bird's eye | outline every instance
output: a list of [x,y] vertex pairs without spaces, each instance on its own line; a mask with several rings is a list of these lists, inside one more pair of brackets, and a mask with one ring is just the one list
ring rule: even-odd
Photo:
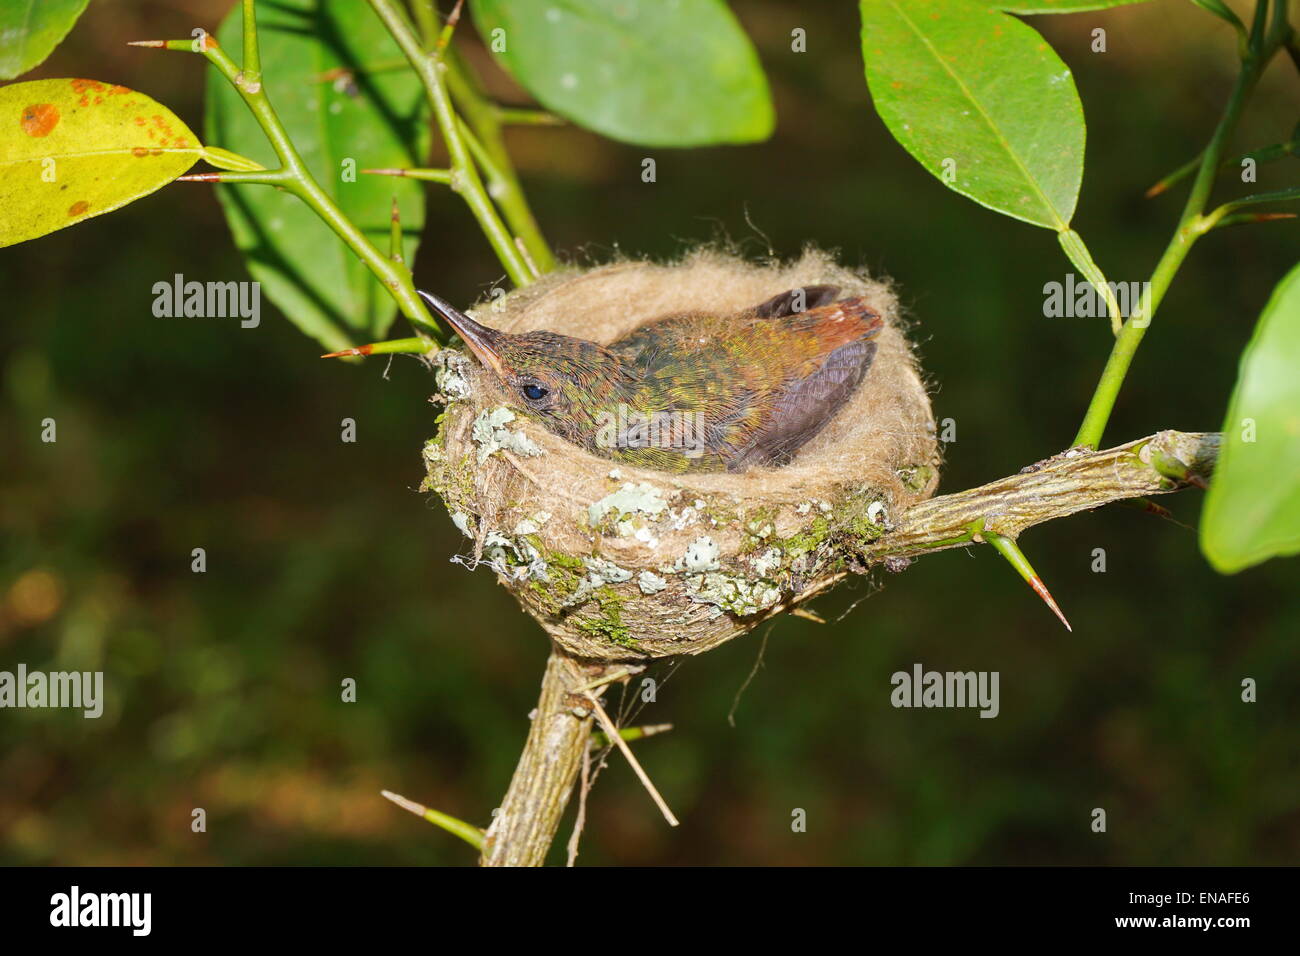
[[536,383],[528,383],[522,387],[522,391],[525,397],[531,401],[538,401],[544,398],[548,393],[548,389]]

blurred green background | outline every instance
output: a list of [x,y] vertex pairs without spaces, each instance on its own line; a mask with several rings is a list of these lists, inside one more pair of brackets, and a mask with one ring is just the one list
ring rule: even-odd
[[[333,364],[267,305],[256,331],[228,319],[155,319],[151,286],[178,273],[208,281],[247,278],[209,186],[179,183],[109,216],[0,252],[0,669],[104,669],[109,701],[99,721],[61,710],[0,710],[0,862],[15,864],[471,864],[471,849],[380,799],[384,787],[482,825],[506,789],[547,653],[541,633],[484,569],[471,574],[448,559],[465,545],[436,499],[419,494],[421,442],[435,432],[431,377],[412,359]],[[730,727],[726,717],[760,650],[762,631],[676,667],[639,719],[676,728],[636,747],[683,826],[669,830],[625,764],[614,759],[590,798],[581,864],[1292,864],[1300,860],[1300,673],[1295,664],[1300,602],[1294,559],[1220,578],[1201,559],[1191,530],[1115,506],[1030,531],[1021,541],[1075,625],[1070,635],[989,548],[951,551],[921,560],[903,574],[855,580],[816,606],[833,624],[779,620]],[[1000,217],[948,191],[896,146],[872,111],[862,74],[855,4],[733,3],[768,69],[779,115],[775,137],[760,146],[679,151],[624,147],[572,128],[512,130],[510,145],[548,239],[566,258],[596,262],[616,252],[672,257],[700,242],[730,238],[751,254],[793,255],[811,241],[897,281],[916,328],[938,415],[957,420],[941,491],[971,487],[1063,449],[1073,434],[1109,347],[1102,320],[1042,318],[1043,283],[1063,280],[1068,267],[1051,233]],[[1157,3],[1033,21],[1074,69],[1090,126],[1084,189],[1075,223],[1113,281],[1143,280],[1167,239],[1183,193],[1144,201],[1142,190],[1201,148],[1236,67],[1231,30],[1187,1]],[[1196,248],[1145,341],[1107,435],[1111,444],[1170,427],[1219,428],[1241,350],[1273,285],[1298,258],[1297,226],[1284,222],[1215,233]],[[151,93],[200,130],[203,65],[194,57],[129,49],[125,41],[214,28],[231,2],[94,2],[67,42],[30,78],[83,75]],[[500,268],[459,199],[434,186],[416,279],[455,302],[470,302],[500,277]],[[1001,716],[985,721],[969,710],[893,710],[889,675],[918,662],[931,669],[1000,671]],[[1237,142],[1242,150],[1285,140],[1295,124],[1300,81],[1287,61],[1267,74]],[[504,100],[521,97],[473,43],[469,51]],[[1194,526],[1202,496],[1188,491],[1161,501]],[[1295,183],[1295,160],[1261,170],[1261,189]],[[191,548],[207,548],[208,572],[190,573]],[[1239,701],[1244,676],[1259,682],[1259,703]],[[341,418],[357,420],[359,441],[339,442]],[[1090,832],[1092,808],[1108,810],[1108,833]],[[207,833],[190,832],[191,808],[207,809]],[[57,444],[39,441],[44,417],[58,420]],[[643,157],[657,159],[658,183],[640,181]],[[343,678],[358,680],[358,702],[339,701]],[[1108,53],[1090,52],[1093,28],[1107,29]],[[807,30],[807,53],[790,52],[792,28]],[[807,810],[807,833],[790,832],[793,809]],[[1106,549],[1107,573],[1091,572],[1093,548]]]

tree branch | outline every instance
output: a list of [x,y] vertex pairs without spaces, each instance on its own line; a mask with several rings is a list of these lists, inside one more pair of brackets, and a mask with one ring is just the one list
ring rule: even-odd
[[569,799],[586,750],[590,744],[594,715],[584,695],[588,692],[599,700],[604,688],[589,689],[592,682],[626,666],[612,663],[579,661],[553,645],[544,674],[540,698],[532,719],[527,741],[502,804],[486,834],[480,864],[484,866],[542,866]]
[[[1016,474],[980,487],[923,501],[903,514],[895,529],[861,549],[857,555],[865,566],[984,541],[984,531],[1013,539],[1028,527],[1121,500],[1172,492],[1191,485],[1204,487],[1216,462],[1220,443],[1219,434],[1166,431],[1101,452],[1079,447],[1027,467]],[[486,866],[542,866],[566,807],[591,736],[593,715],[582,695],[596,680],[615,675],[625,664],[579,661],[553,646],[543,681],[541,696],[526,743],[503,804],[487,833],[481,863]]]
[[1217,459],[1220,437],[1217,433],[1162,432],[1103,451],[1075,448],[1029,467],[1016,474],[970,490],[929,499],[904,512],[896,528],[861,551],[864,562],[872,565],[890,558],[908,557],[982,541],[980,532],[985,530],[1013,539],[1029,527],[1117,501],[1171,492],[1190,485],[1205,485]]

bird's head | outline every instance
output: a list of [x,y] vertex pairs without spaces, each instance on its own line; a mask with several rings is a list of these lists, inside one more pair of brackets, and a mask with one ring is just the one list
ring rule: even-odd
[[480,324],[438,297],[420,290],[419,294],[455,331],[478,360],[494,374],[514,404],[544,420],[555,431],[581,444],[588,444],[600,407],[616,400],[628,376],[619,357],[595,342],[546,331],[513,334]]

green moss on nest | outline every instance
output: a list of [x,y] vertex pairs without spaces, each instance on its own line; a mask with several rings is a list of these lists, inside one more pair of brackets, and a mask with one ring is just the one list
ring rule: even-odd
[[929,465],[914,465],[898,469],[896,473],[906,488],[915,493],[922,493],[928,486],[936,474],[935,469]]
[[622,620],[624,601],[612,587],[605,586],[596,591],[594,596],[602,616],[594,618],[575,615],[571,618],[575,626],[596,638],[612,645],[632,649],[638,649],[638,642],[630,636],[629,630]]
[[831,534],[831,528],[828,519],[823,515],[818,515],[812,522],[808,529],[790,536],[777,542],[784,551],[792,558],[797,558],[814,551],[826,542]]

